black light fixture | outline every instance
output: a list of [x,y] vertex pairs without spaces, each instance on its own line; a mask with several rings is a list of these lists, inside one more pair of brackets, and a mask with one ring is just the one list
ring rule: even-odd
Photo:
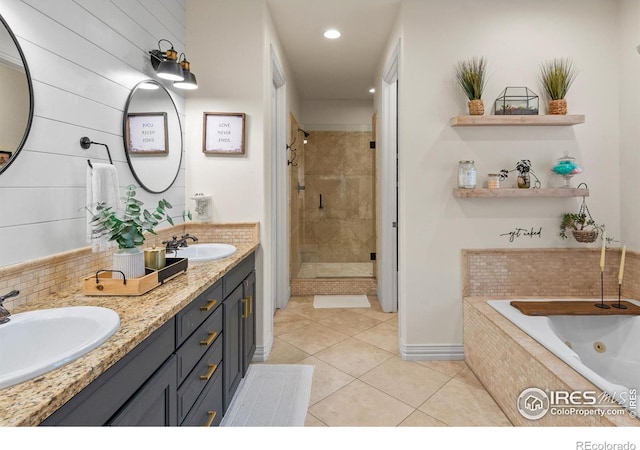
[[[171,42],[165,39],[160,39],[158,42],[158,48],[148,52],[151,56],[151,62],[159,77],[165,79],[173,81],[184,81],[183,69],[178,62],[178,55]],[[161,48],[161,42],[168,42],[171,46],[170,50],[162,51]]]
[[187,89],[192,90],[198,87],[196,78],[194,74],[190,70],[190,63],[186,59],[186,57],[183,52],[180,56],[179,63],[183,73],[183,81],[176,81],[172,84],[176,87],[182,89]]

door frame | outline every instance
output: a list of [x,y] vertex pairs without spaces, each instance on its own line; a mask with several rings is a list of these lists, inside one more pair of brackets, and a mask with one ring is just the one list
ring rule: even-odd
[[271,51],[272,83],[275,90],[275,105],[271,106],[276,115],[271,119],[272,147],[271,175],[272,201],[274,208],[272,212],[271,252],[271,275],[273,302],[273,314],[277,308],[286,308],[290,297],[289,250],[289,228],[288,217],[289,180],[286,148],[287,138],[286,77],[272,46]]
[[378,296],[382,309],[386,312],[398,312],[398,171],[398,92],[398,78],[400,42],[398,42],[382,74],[381,113],[381,138],[380,171],[380,254],[378,266]]

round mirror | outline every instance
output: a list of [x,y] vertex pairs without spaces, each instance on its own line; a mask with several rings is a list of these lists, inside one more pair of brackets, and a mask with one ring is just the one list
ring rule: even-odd
[[31,79],[26,60],[15,36],[2,16],[0,16],[3,27],[0,27],[0,97],[2,101],[0,109],[0,174],[5,171],[16,158],[23,147],[29,133],[33,117],[33,91]]
[[142,188],[151,193],[162,193],[171,187],[178,175],[181,163],[183,146],[182,141],[182,131],[177,109],[168,91],[159,83],[153,80],[145,80],[136,85],[129,96],[125,107],[123,129],[125,152],[131,170],[136,180]]

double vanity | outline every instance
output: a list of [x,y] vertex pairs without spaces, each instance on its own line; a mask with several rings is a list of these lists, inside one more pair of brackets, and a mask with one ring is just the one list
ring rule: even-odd
[[[119,325],[116,331],[102,343],[79,358],[27,380],[0,389],[0,426],[54,425],[195,426],[219,424],[249,365],[256,347],[255,334],[256,287],[255,262],[256,242],[234,243],[235,253],[215,259],[204,254],[200,258],[195,245],[186,271],[142,296],[86,296],[79,286],[11,310],[17,319],[22,312],[61,308],[80,307],[92,310],[107,308],[118,314]],[[55,325],[47,331],[54,342],[57,335]],[[61,336],[66,332],[63,320],[59,323]]]

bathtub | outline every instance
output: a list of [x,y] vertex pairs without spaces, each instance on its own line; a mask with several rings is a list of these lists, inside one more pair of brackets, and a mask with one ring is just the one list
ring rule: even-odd
[[[634,400],[640,388],[640,316],[611,315],[603,316],[571,316],[567,315],[549,316],[527,316],[509,304],[513,300],[488,300],[488,304],[538,342],[608,395],[629,410],[632,416],[638,417],[638,406]],[[627,300],[639,305],[639,301]],[[593,299],[581,299],[590,301],[597,302]]]

